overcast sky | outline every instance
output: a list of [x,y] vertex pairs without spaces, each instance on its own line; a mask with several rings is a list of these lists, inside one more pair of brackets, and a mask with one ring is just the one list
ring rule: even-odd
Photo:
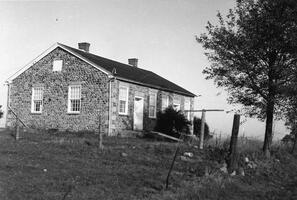
[[[218,10],[224,13],[235,5],[235,0],[99,0],[95,1],[20,1],[6,2],[0,1],[0,57],[1,61],[0,88],[0,105],[6,106],[7,90],[4,84],[7,78],[40,54],[54,43],[59,42],[77,48],[77,42],[90,42],[90,52],[104,57],[126,63],[128,58],[135,57],[139,59],[139,68],[150,70],[162,76],[196,94],[201,96],[195,99],[195,109],[206,108],[231,110],[233,106],[226,104],[226,94],[223,90],[215,87],[212,80],[206,80],[202,71],[209,63],[203,53],[202,46],[195,41],[195,35],[199,35],[204,32],[207,21],[216,22],[216,15]],[[233,114],[219,113],[206,113],[206,120],[212,131],[226,135],[231,133]],[[254,119],[250,119],[241,127],[240,134],[262,138],[264,134],[264,124]],[[275,135],[279,137],[285,133],[285,129],[279,121],[275,127]]]

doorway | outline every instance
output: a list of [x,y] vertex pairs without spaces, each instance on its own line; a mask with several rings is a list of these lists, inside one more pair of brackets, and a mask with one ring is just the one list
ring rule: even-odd
[[144,99],[143,97],[139,97],[135,96],[134,101],[134,127],[133,125],[134,130],[143,130],[143,111],[144,103]]

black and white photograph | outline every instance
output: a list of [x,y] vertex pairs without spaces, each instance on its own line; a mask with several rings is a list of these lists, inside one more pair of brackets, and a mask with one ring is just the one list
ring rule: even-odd
[[38,0],[0,0],[0,200],[167,200],[297,200],[297,0]]

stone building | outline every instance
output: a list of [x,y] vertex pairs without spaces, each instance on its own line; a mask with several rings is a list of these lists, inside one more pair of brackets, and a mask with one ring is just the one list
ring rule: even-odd
[[[96,131],[100,126],[102,131],[109,135],[115,135],[124,130],[152,130],[156,122],[156,113],[172,104],[176,109],[187,110],[193,109],[194,98],[194,94],[150,71],[142,69],[137,66],[138,60],[135,58],[128,59],[128,65],[108,59],[89,53],[89,43],[79,43],[79,50],[59,43],[57,43],[51,47],[14,75],[8,79],[7,83],[8,87],[8,110],[13,110],[7,113],[6,126],[13,126],[15,119],[12,111],[29,127],[43,129],[53,129],[73,131]],[[190,121],[193,117],[193,114],[185,113]]]

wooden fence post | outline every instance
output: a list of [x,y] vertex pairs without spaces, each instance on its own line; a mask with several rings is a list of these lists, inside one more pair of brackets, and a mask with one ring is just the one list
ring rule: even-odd
[[103,146],[103,138],[101,128],[102,117],[100,113],[99,118],[98,132],[99,134],[99,142],[98,140],[99,144],[98,145],[99,149],[103,150],[101,149],[105,148]]
[[18,117],[16,117],[16,134],[15,139],[18,140],[19,140],[20,136],[19,122]]
[[201,126],[200,139],[200,143],[199,148],[202,149],[203,149],[204,141],[204,136],[205,122],[205,110],[202,110],[201,122]]
[[229,172],[233,172],[236,168],[237,164],[237,145],[238,135],[240,123],[240,116],[239,114],[235,114],[234,116],[232,132],[230,144],[228,159],[228,170]]

